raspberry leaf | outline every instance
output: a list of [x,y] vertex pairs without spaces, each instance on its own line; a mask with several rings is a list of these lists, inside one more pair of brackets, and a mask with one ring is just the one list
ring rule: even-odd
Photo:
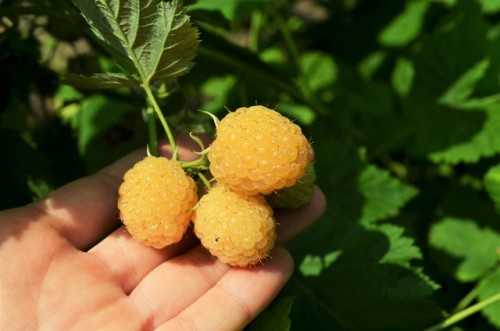
[[[198,44],[197,31],[191,24],[183,6],[176,0],[168,1],[156,0],[73,0],[90,27],[95,36],[112,54],[125,69],[130,72],[129,76],[137,76],[140,83],[146,83],[179,77],[185,73],[191,68]],[[118,82],[108,77],[101,77],[109,81]]]
[[118,73],[105,73],[101,74],[95,74],[88,76],[77,74],[68,74],[63,80],[64,83],[84,89],[109,89],[126,86],[130,86],[130,87],[139,85],[137,81],[125,75]]
[[500,245],[500,234],[490,229],[478,227],[474,221],[467,219],[452,218],[450,217],[442,220],[431,228],[429,240],[430,244],[436,248],[444,251],[448,254],[452,256],[460,259],[460,263],[455,272],[455,277],[462,282],[469,282],[477,280],[488,272],[498,262],[497,250]]
[[[485,278],[480,281],[478,285],[478,299],[482,301],[492,297],[494,295],[498,295],[500,286],[500,267],[497,267],[494,271]],[[488,320],[489,322],[497,328],[500,328],[500,301],[490,305],[483,309],[481,312]]]
[[290,296],[281,299],[275,303],[268,309],[267,309],[261,314],[248,326],[247,331],[286,331],[290,330],[291,326],[291,321],[289,317],[290,312],[295,298],[294,296]]
[[484,184],[486,189],[494,203],[498,212],[500,212],[500,165],[496,165],[498,166],[491,167],[485,175],[484,180]]

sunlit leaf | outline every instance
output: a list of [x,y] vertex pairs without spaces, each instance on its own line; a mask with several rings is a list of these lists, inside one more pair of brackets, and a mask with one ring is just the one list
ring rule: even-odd
[[359,175],[358,180],[359,190],[365,199],[365,203],[362,210],[361,222],[372,222],[390,217],[396,215],[399,209],[418,193],[416,189],[410,186],[404,184],[389,175],[389,173],[374,166],[369,166]]
[[498,211],[500,212],[500,164],[489,169],[485,175],[484,180],[484,185],[486,189],[494,203]]
[[413,83],[413,79],[415,74],[415,70],[411,61],[405,58],[401,57],[396,60],[395,68],[392,74],[391,80],[394,90],[401,96],[407,96],[411,89]]
[[191,24],[183,6],[174,0],[168,2],[160,0],[73,0],[95,35],[112,53],[121,64],[126,68],[133,71],[142,82],[148,82],[178,77],[186,73],[192,66],[198,44],[197,31]]
[[477,83],[484,75],[489,66],[490,63],[488,59],[483,59],[468,70],[440,97],[439,102],[449,106],[458,106],[466,100],[473,92],[474,88]]
[[468,219],[446,218],[435,224],[431,230],[429,240],[430,244],[436,248],[443,250],[451,256],[463,259],[456,271],[456,278],[464,282],[468,282],[476,280],[481,277],[498,262],[497,250],[500,245],[500,235],[488,228],[481,228],[473,221]]
[[[500,294],[500,267],[497,267],[494,271],[485,278],[480,281],[478,285],[478,300],[485,300],[494,295]],[[484,308],[481,312],[488,320],[488,321],[498,329],[500,329],[500,302],[496,302]]]
[[400,47],[405,45],[412,41],[419,34],[422,27],[425,15],[431,2],[427,0],[412,0],[407,3],[405,10],[390,23],[379,35],[379,42],[384,45]]

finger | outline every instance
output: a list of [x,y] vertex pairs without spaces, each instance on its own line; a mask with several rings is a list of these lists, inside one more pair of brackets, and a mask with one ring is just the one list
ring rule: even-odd
[[241,330],[271,302],[288,280],[293,270],[292,258],[286,250],[278,246],[273,253],[273,258],[264,264],[254,268],[232,268],[223,275],[214,286],[209,289],[206,293],[179,314],[159,327],[157,331],[178,330]]
[[[137,286],[142,279],[157,266],[168,259],[186,251],[198,242],[194,234],[190,231],[185,237],[182,242],[162,250],[157,250],[149,248],[135,242],[124,228],[120,228],[92,249],[90,252],[100,258],[105,264],[109,265],[117,280],[122,286],[125,292],[128,293]],[[276,215],[280,224],[278,228],[280,242],[284,243],[290,240],[321,216],[323,214],[325,206],[325,199],[319,188],[315,188],[311,202],[305,206],[297,209],[289,210],[280,210],[276,211]]]
[[163,249],[155,249],[144,245],[135,241],[123,225],[116,230],[104,240],[99,243],[88,252],[103,262],[114,275],[117,283],[121,285],[125,293],[130,293],[142,280],[146,275],[163,262],[188,250],[196,245],[199,242],[190,227],[181,242],[169,246]]
[[[66,185],[55,191],[45,198],[36,203],[37,207],[49,216],[47,222],[79,249],[87,249],[107,235],[120,224],[116,206],[117,200],[117,191],[125,172],[146,155],[145,149],[130,154],[93,175],[81,179]],[[199,157],[190,151],[199,151],[199,146],[187,136],[180,136],[178,140],[180,157],[185,160],[193,160]],[[169,158],[171,154],[168,147],[162,151]]]
[[307,204],[298,208],[292,209],[279,209],[275,210],[275,217],[278,223],[277,229],[279,242],[283,244],[291,240],[317,220],[324,214],[326,207],[326,199],[319,187],[315,186],[312,194],[311,201]]
[[215,258],[205,249],[200,244],[184,254],[165,261],[146,276],[129,295],[130,298],[138,308],[145,320],[151,321],[152,328],[156,327],[168,320],[174,317],[187,307],[194,302],[214,285],[222,277],[230,270],[230,266],[220,262]]

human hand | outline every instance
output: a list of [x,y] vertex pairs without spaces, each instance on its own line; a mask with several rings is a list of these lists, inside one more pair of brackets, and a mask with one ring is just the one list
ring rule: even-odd
[[[116,211],[117,190],[122,180],[123,173],[144,156],[143,152],[136,151],[97,173],[66,185],[39,201],[23,207],[0,212],[0,330],[100,330],[240,330],[266,307],[285,284],[293,270],[293,262],[289,253],[280,245],[294,237],[323,214],[325,207],[325,198],[317,187],[310,204],[295,210],[281,210],[276,212],[279,241],[268,260],[252,268],[235,268],[219,262],[201,247],[192,233],[188,233],[181,242],[160,251],[135,242],[120,223]],[[180,157],[184,160],[194,160],[196,145],[188,137],[179,137]],[[168,147],[163,152],[170,154]]]

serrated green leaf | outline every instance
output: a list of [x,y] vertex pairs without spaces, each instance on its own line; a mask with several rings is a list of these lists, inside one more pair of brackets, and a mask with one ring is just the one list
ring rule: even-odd
[[418,192],[414,187],[407,185],[394,178],[386,171],[370,165],[365,168],[358,178],[358,185],[361,193],[365,199],[365,203],[362,210],[361,222],[366,223],[374,222],[380,220],[396,215],[401,207],[417,194]]
[[500,165],[496,165],[498,166],[491,167],[487,172],[484,177],[484,185],[487,191],[495,205],[496,209],[500,212]]
[[404,228],[390,224],[381,224],[375,229],[385,234],[389,240],[389,248],[386,254],[381,258],[380,262],[399,265],[409,267],[412,260],[417,259],[422,259],[422,255],[420,249],[415,245],[415,241],[411,238],[404,236]]
[[421,257],[419,252],[410,239],[402,236],[402,229],[397,226],[358,226],[343,234],[332,239],[336,250],[334,259],[326,266],[324,262],[326,255],[321,258],[321,272],[313,277],[306,277],[300,280],[301,284],[300,288],[307,288],[307,294],[311,300],[318,302],[317,306],[322,307],[339,318],[347,327],[358,330],[385,330],[418,330],[442,318],[439,310],[431,303],[425,300],[439,286],[418,269],[409,267],[410,260]]
[[140,85],[141,83],[125,75],[117,73],[105,73],[103,74],[94,74],[91,76],[87,76],[76,74],[68,74],[64,79],[63,77],[62,83],[67,84],[83,89],[103,89],[123,87],[126,86],[131,87]]
[[291,326],[291,322],[289,316],[290,311],[294,302],[295,297],[292,296],[283,298],[268,309],[267,309],[256,318],[245,330],[250,331],[286,331],[290,330]]
[[[496,294],[500,293],[500,267],[497,267],[493,272],[479,282],[477,291],[479,300],[485,300]],[[500,302],[496,302],[488,306],[481,311],[481,314],[487,318],[489,322],[497,328],[500,328]]]
[[[455,125],[454,131],[457,135],[469,131],[469,139],[462,141],[457,141],[450,146],[429,154],[430,159],[435,162],[444,162],[454,164],[461,162],[471,163],[476,162],[482,157],[487,157],[492,156],[500,152],[500,135],[497,133],[500,132],[500,103],[489,106],[483,111],[479,110],[471,114],[463,114],[463,120],[457,120],[449,124]],[[453,116],[457,119],[460,115],[457,116]],[[463,129],[460,133],[459,129]]]
[[456,278],[461,281],[466,282],[474,281],[481,277],[496,264],[498,260],[497,253],[497,248],[500,247],[500,235],[488,228],[479,228],[474,221],[467,219],[449,218],[445,218],[433,226],[430,232],[429,239],[429,243],[436,248],[443,250],[454,257],[463,259],[456,271]]
[[198,44],[197,31],[191,24],[183,6],[179,4],[177,0],[167,2],[160,0],[73,0],[97,38],[112,51],[122,65],[130,70],[134,70],[143,82],[150,82],[167,79],[176,78],[184,74],[191,68]]
[[379,42],[383,45],[387,46],[400,47],[406,45],[419,35],[421,30],[426,12],[431,2],[427,0],[413,0],[408,2],[403,12],[398,16],[386,27],[382,31],[379,36]]
[[[424,40],[422,47],[414,61],[416,75],[412,90],[405,103],[405,111],[416,132],[415,139],[409,148],[417,155],[429,157],[433,161],[454,164],[461,162],[473,163],[481,158],[492,156],[500,151],[500,139],[496,133],[500,127],[499,106],[494,96],[478,98],[471,92],[481,78],[488,76],[489,88],[492,75],[487,69],[489,63],[492,68],[497,66],[493,60],[496,56],[487,37],[488,26],[483,17],[477,2],[473,1],[459,1],[450,15],[430,37]],[[444,96],[454,107],[445,106],[434,101]],[[457,54],[449,61],[440,61],[452,54]],[[462,112],[458,107],[470,109]],[[469,110],[474,106],[479,108]]]

